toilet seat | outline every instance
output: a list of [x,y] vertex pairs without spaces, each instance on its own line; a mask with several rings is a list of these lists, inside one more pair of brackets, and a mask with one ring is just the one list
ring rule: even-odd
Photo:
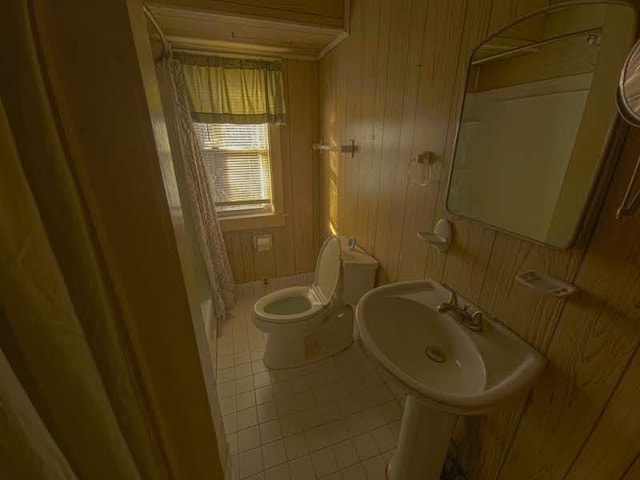
[[314,284],[310,286],[296,286],[282,289],[263,296],[254,304],[254,312],[257,320],[274,324],[291,324],[305,321],[324,315],[330,308],[333,302],[333,298],[337,289],[341,273],[341,245],[338,237],[329,237],[322,245],[316,265]]
[[[276,323],[290,323],[305,320],[315,316],[326,307],[318,299],[313,286],[295,286],[282,289],[268,294],[259,299],[254,306],[255,313],[261,321]],[[300,298],[306,303],[306,308],[302,309]],[[285,313],[287,309],[296,310],[289,313]],[[290,300],[289,305],[287,305],[287,300]]]

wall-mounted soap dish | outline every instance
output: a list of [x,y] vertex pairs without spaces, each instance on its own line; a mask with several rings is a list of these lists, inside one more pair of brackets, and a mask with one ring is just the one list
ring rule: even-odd
[[440,219],[436,224],[432,232],[423,231],[417,233],[418,238],[435,246],[443,253],[447,252],[452,242],[452,227],[451,222],[445,219]]
[[520,273],[515,277],[517,281],[528,287],[538,291],[542,294],[558,298],[565,298],[577,292],[579,290],[574,285],[559,278],[533,271],[526,271]]

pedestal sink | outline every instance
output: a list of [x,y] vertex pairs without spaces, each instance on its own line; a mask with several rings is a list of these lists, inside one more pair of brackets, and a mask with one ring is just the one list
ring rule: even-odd
[[[452,295],[448,289],[433,280],[394,283],[374,289],[361,298],[356,308],[356,320],[363,347],[389,372],[408,389],[397,452],[388,465],[388,480],[439,480],[451,435],[459,415],[479,415],[498,408],[503,404],[527,393],[546,365],[546,359],[532,347],[496,320],[482,316],[482,331],[474,331],[459,321],[454,312],[438,313],[438,305],[450,306]],[[461,297],[455,300],[459,309],[469,315],[480,310]]]

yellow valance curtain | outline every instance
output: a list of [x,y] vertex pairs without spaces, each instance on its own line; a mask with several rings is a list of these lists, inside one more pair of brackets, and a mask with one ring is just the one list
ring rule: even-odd
[[236,58],[231,58],[185,54],[181,54],[176,56],[181,64],[194,122],[205,123],[257,124],[265,123],[276,124],[286,124],[286,112],[281,62]]

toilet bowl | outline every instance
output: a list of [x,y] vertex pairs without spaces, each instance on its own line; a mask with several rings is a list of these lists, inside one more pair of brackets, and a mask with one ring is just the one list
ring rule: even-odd
[[265,295],[255,303],[253,321],[256,327],[268,335],[263,359],[266,366],[275,369],[290,368],[326,358],[348,347],[353,342],[353,307],[364,293],[374,287],[378,262],[355,245],[348,246],[345,237],[332,236],[325,241],[318,256],[313,284],[289,287]]

